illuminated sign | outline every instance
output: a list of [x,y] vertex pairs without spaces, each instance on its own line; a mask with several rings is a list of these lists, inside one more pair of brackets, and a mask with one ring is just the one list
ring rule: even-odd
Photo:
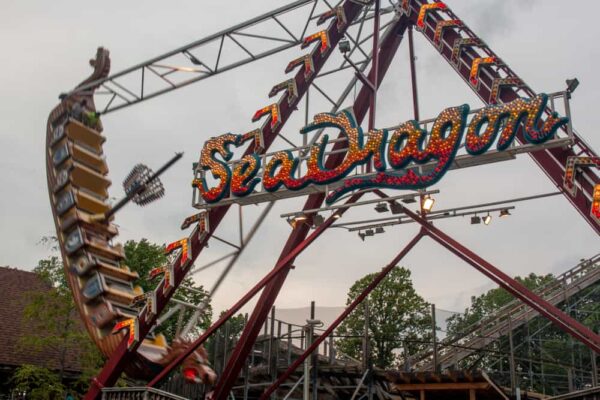
[[[297,192],[309,185],[327,185],[336,182],[340,183],[328,194],[327,203],[331,204],[349,191],[370,188],[419,189],[435,184],[450,167],[465,136],[464,146],[468,154],[475,156],[485,153],[495,144],[498,151],[505,151],[513,142],[518,129],[522,127],[525,141],[532,144],[541,144],[552,138],[559,127],[567,123],[568,119],[553,113],[542,119],[548,97],[543,93],[531,99],[517,99],[508,103],[486,107],[474,113],[468,122],[469,106],[463,105],[444,109],[433,122],[429,131],[422,129],[416,121],[411,120],[391,129],[372,130],[365,135],[356,120],[351,110],[344,110],[336,114],[322,113],[316,115],[313,122],[299,131],[304,135],[322,128],[336,129],[347,142],[344,158],[336,167],[329,169],[324,165],[327,155],[326,147],[332,145],[327,134],[309,148],[305,157],[294,156],[291,149],[280,151],[264,156],[257,152],[243,156],[240,160],[233,161],[232,147],[239,148],[246,139],[245,135],[226,134],[208,140],[202,150],[198,167],[200,174],[193,182],[205,203],[216,203],[227,197],[243,197],[253,193],[260,183],[264,191],[274,192],[282,188]],[[359,165],[373,165],[374,173],[367,176],[349,176]],[[433,167],[419,169],[413,167],[432,162]],[[213,178],[211,182],[206,181],[209,174]]]

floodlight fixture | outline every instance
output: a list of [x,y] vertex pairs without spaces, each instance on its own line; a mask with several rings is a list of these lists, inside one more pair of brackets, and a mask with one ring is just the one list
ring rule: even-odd
[[567,88],[568,89],[566,89],[569,94],[572,94],[576,89],[579,85],[580,82],[579,82],[577,78],[572,78],[574,79],[568,79],[566,80]]
[[471,217],[471,224],[480,224],[481,222],[481,217],[480,217],[476,215],[475,215]]
[[375,211],[379,212],[377,213],[382,213],[390,211],[389,210],[387,204],[384,202],[380,202],[382,203],[378,203],[375,207]]
[[431,211],[435,202],[435,200],[429,195],[425,195],[422,199],[421,206],[423,211],[428,213],[429,212]]
[[501,211],[500,209],[499,217],[506,217],[511,215],[509,211],[509,209],[502,209]]
[[324,218],[323,216],[319,214],[315,214],[313,217],[313,223],[314,227],[317,227],[324,223]]
[[[403,209],[402,205],[395,201],[391,201],[390,204],[391,213],[394,214],[394,215],[403,213]],[[414,203],[414,198],[413,201]]]
[[290,218],[290,217],[287,218],[287,222],[293,227],[291,228],[295,228],[298,222],[306,221],[307,217],[305,214],[297,214]]
[[491,223],[492,217],[489,213],[484,217],[483,221],[485,225],[489,225]]
[[339,49],[342,54],[345,54],[351,50],[350,42],[346,39],[342,39],[339,43]]
[[384,233],[385,231],[383,227],[381,226],[375,228],[375,233],[377,234]]

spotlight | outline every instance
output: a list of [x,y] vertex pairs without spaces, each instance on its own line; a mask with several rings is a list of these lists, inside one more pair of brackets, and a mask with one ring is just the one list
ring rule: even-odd
[[294,221],[298,222],[299,221],[303,221],[307,219],[307,216],[303,214],[299,214],[301,215],[298,215],[294,217]]
[[341,218],[341,214],[340,214],[336,212],[334,213],[333,213],[332,217],[337,220],[337,219]]
[[425,195],[422,200],[421,206],[423,211],[427,212],[427,213],[431,211],[435,202],[435,201],[431,196],[427,195]]
[[323,216],[319,214],[315,214],[313,217],[313,225],[316,227],[320,226],[324,221],[324,217]]
[[410,198],[406,198],[402,200],[403,203],[408,204],[415,203],[416,201],[417,200],[413,197],[408,197]]
[[364,232],[365,236],[374,236],[375,233],[374,232],[372,229],[368,229]]
[[347,39],[342,39],[344,40],[340,40],[339,45],[339,49],[342,54],[344,54],[350,51],[351,50],[350,43]]
[[390,204],[390,207],[392,214],[399,214],[403,213],[403,208],[398,202],[394,201],[393,200]]
[[375,229],[375,233],[378,234],[383,233],[385,232],[383,227],[379,226],[381,227],[376,227]]
[[489,213],[484,217],[483,221],[485,225],[489,225],[492,219],[492,217]]
[[380,202],[382,203],[378,203],[375,207],[375,211],[379,212],[377,213],[382,213],[390,211],[389,210],[387,204],[384,202]]
[[509,211],[509,209],[502,209],[500,212],[499,217],[504,217],[509,216],[511,215]]
[[577,78],[572,78],[574,79],[568,79],[566,80],[567,88],[568,89],[566,89],[569,94],[573,93],[579,85],[579,82]]
[[365,233],[363,233],[359,231],[358,234],[358,235],[361,239],[363,242],[365,239]]
[[297,215],[292,218],[288,218],[287,221],[294,229],[296,225],[299,222],[305,221],[307,219],[306,215],[302,214],[298,215]]
[[481,218],[478,216],[476,215],[471,217],[471,224],[480,224],[481,222]]

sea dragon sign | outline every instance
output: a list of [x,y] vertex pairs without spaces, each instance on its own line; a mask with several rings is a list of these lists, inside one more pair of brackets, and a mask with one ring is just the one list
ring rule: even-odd
[[[545,120],[541,118],[549,97],[543,93],[531,99],[520,98],[508,103],[486,107],[474,113],[468,123],[469,105],[463,105],[444,109],[434,121],[429,132],[421,129],[416,121],[410,120],[392,129],[371,130],[366,136],[358,124],[352,111],[347,109],[336,114],[322,113],[316,115],[313,122],[300,130],[301,135],[322,128],[335,128],[347,141],[346,153],[342,162],[333,169],[325,169],[326,147],[330,140],[326,134],[308,150],[308,158],[294,157],[291,150],[278,151],[268,157],[263,157],[257,152],[249,154],[232,163],[232,147],[238,147],[250,137],[246,135],[225,134],[208,140],[202,150],[198,167],[203,173],[200,178],[194,179],[193,186],[197,187],[205,203],[216,203],[227,197],[244,197],[254,192],[260,182],[264,191],[275,192],[283,187],[292,191],[298,191],[309,185],[324,185],[342,181],[327,197],[326,202],[332,204],[345,193],[358,189],[374,188],[417,189],[425,188],[439,181],[452,163],[465,136],[464,145],[468,154],[476,156],[487,152],[495,142],[498,151],[504,151],[512,144],[520,124],[527,143],[541,144],[553,137],[557,129],[568,122],[568,118],[552,113]],[[357,167],[371,162],[376,172],[367,176],[347,176]],[[434,166],[421,172],[413,166],[432,162]],[[210,186],[205,177],[209,171],[214,179]],[[304,173],[300,176],[298,167],[301,162],[305,163]],[[257,139],[260,131],[255,133]]]

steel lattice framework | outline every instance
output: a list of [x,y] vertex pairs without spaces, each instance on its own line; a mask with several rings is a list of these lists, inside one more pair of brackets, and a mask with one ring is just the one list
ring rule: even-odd
[[[403,0],[392,7],[380,8],[379,1],[343,1],[334,6],[323,0],[300,0],[228,29],[112,75],[107,75],[110,65],[107,52],[99,51],[92,76],[63,97],[63,101],[50,115],[48,127],[48,178],[57,229],[61,233],[78,223],[82,246],[94,246],[95,237],[88,236],[88,232],[99,230],[111,239],[116,235],[110,223],[76,212],[70,225],[61,220],[61,197],[57,195],[67,181],[75,187],[76,176],[63,177],[57,167],[55,144],[63,138],[56,135],[57,128],[77,100],[84,99],[104,103],[96,108],[104,115],[297,46],[314,48],[288,65],[287,72],[300,68],[291,79],[276,84],[269,96],[282,95],[281,99],[256,113],[255,121],[266,115],[267,119],[243,154],[264,154],[279,135],[282,129],[311,87],[324,96],[332,105],[331,111],[338,111],[359,79],[363,83],[351,106],[359,125],[369,112],[369,128],[374,126],[376,93],[406,33],[411,37],[413,28],[421,32],[485,104],[507,103],[520,97],[532,98],[536,95],[513,71],[442,2]],[[326,193],[318,190],[307,195],[303,210],[307,216],[307,223],[295,224],[274,268],[202,335],[162,370],[148,385],[153,386],[188,356],[250,299],[262,290],[259,300],[215,388],[214,399],[225,399],[232,388],[297,256],[313,242],[367,192],[361,190],[352,194],[336,212],[310,232],[316,210],[322,206]],[[127,321],[129,333],[116,344],[104,368],[94,380],[86,398],[97,399],[103,387],[113,385],[124,370],[134,362],[137,350],[156,322],[189,270],[185,267],[196,260],[211,238],[225,241],[214,234],[232,205],[224,204],[207,210],[190,236],[169,245],[169,251],[180,251],[173,265],[162,271],[166,277],[148,299],[152,300],[138,316]],[[569,124],[557,136],[558,144],[525,150],[596,232],[600,233],[600,198],[600,177],[592,167],[600,165],[599,158]],[[428,222],[426,215],[418,215],[402,206],[403,211],[409,219],[421,225],[421,231],[382,271],[373,282],[330,327],[331,332],[415,245],[425,235],[432,238],[568,333],[595,351],[600,352],[600,338],[593,332],[529,290]],[[314,80],[356,67],[357,76],[353,77],[337,99],[319,87]],[[351,43],[350,55],[355,57],[354,62],[347,60],[338,67],[325,71],[325,65],[334,49],[344,37]],[[327,331],[264,393],[265,400],[327,336]],[[326,159],[325,167],[331,169],[343,162],[347,146],[341,135]],[[300,30],[296,32],[281,21],[307,9]],[[256,231],[257,224],[231,255],[230,268]],[[61,242],[64,260],[68,260],[76,250],[69,250],[71,235],[66,235]],[[77,158],[76,145],[77,139],[71,127],[67,155]],[[362,36],[365,21],[372,21],[373,34]],[[313,23],[326,26],[316,33],[307,31]],[[523,129],[518,129],[517,140],[526,145]],[[259,42],[258,51],[244,42],[251,39]],[[107,186],[102,177],[95,177],[102,192]],[[83,195],[79,192],[71,202],[79,207]],[[373,193],[385,201],[390,198],[384,193],[376,189]],[[233,55],[225,63],[223,55],[230,47]],[[218,49],[209,57],[204,49],[211,47]],[[372,51],[364,50],[368,41],[373,41]],[[77,170],[77,159],[73,163],[68,172]],[[98,206],[96,213],[105,211],[105,206]],[[355,35],[350,32],[351,27],[359,30]],[[104,176],[109,172],[101,165]],[[361,74],[366,70],[366,81]]]

